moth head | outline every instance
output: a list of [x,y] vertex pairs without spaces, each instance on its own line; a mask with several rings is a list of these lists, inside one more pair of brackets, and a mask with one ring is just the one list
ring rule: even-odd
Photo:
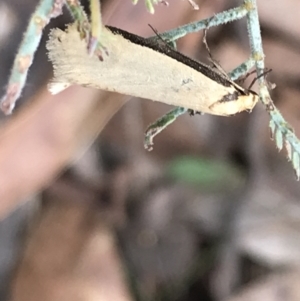
[[230,97],[226,100],[227,99],[223,99],[211,105],[210,108],[211,114],[223,116],[228,116],[236,114],[243,111],[247,111],[251,112],[254,107],[258,101],[259,97],[256,93],[252,91],[248,93],[243,95],[237,95],[237,97]]
[[257,103],[259,99],[259,97],[257,93],[253,92],[249,92],[249,94],[247,95],[240,96],[240,105],[241,105],[239,113],[240,112],[245,110],[247,111],[251,113],[254,107]]

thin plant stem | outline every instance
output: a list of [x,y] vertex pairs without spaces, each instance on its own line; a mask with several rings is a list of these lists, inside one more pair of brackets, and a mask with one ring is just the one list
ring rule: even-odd
[[9,79],[5,93],[0,102],[2,111],[6,114],[10,114],[15,106],[16,101],[20,96],[25,85],[29,69],[33,61],[33,58],[41,39],[43,30],[49,22],[51,18],[55,18],[62,13],[62,7],[64,3],[64,0],[42,0],[39,4],[31,17],[27,28],[17,54],[15,58]]

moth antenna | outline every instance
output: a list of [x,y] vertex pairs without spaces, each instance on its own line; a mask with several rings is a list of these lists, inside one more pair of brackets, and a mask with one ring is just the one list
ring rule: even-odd
[[156,29],[150,24],[147,25],[152,29],[152,30],[155,34],[156,36],[162,40],[163,40]]
[[248,72],[243,76],[242,76],[236,80],[238,81],[236,82],[243,84],[248,77],[253,74],[256,73],[256,70],[252,70],[254,71]]
[[[174,47],[170,46],[167,41],[163,39],[156,29],[150,24],[148,24],[148,25],[159,39],[159,40],[163,42],[164,46],[165,46],[171,50],[174,51],[176,49],[176,45],[175,42],[173,42],[175,45]],[[170,42],[171,44],[171,41]]]
[[148,25],[159,39],[160,40],[167,46],[168,46],[167,42],[163,39],[156,29],[150,24],[148,24]]
[[148,24],[148,25],[159,39],[159,40],[163,42],[165,46],[170,48],[170,49],[174,50],[168,43],[167,41],[163,39],[156,29],[150,24]]
[[[213,57],[211,53],[210,49],[207,42],[207,34],[208,28],[206,28],[204,29],[203,44],[204,44],[207,51],[209,55],[209,58],[215,68],[223,75],[227,78],[229,79],[229,78],[226,72],[221,66]],[[209,25],[208,23],[207,26]]]
[[[247,90],[250,91],[253,86],[258,79],[265,76],[271,72],[273,70],[271,69],[265,69],[263,73],[253,79]],[[249,73],[249,75],[255,72],[256,71]]]

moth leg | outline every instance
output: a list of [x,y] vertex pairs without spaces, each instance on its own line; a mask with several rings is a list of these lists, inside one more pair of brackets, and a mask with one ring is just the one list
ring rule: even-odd
[[204,115],[204,113],[199,111],[194,111],[196,110],[189,109],[188,112],[190,116],[200,115]]
[[145,132],[144,144],[144,148],[150,151],[153,149],[153,141],[154,137],[175,121],[178,117],[189,111],[189,109],[184,108],[180,107],[176,107],[176,108],[172,110],[160,118],[150,125],[148,127]]

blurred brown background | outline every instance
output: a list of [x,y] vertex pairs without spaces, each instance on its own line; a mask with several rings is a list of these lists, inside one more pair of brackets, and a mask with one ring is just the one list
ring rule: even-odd
[[[154,150],[149,153],[143,149],[144,131],[148,124],[171,109],[167,106],[147,100],[135,99],[116,94],[78,87],[73,87],[54,97],[49,95],[45,85],[50,81],[52,69],[46,58],[45,43],[50,27],[63,27],[70,19],[66,10],[64,15],[52,21],[46,30],[29,75],[25,90],[14,114],[9,117],[1,117],[0,142],[0,300],[26,301],[163,300],[194,301],[299,300],[300,228],[300,189],[290,164],[286,161],[284,152],[279,154],[269,136],[268,116],[260,103],[251,114],[242,113],[230,118],[211,116],[183,116],[155,139]],[[300,123],[300,33],[299,18],[300,2],[289,0],[258,0],[260,19],[267,67],[273,69],[268,79],[278,85],[271,95],[286,119],[294,128],[297,134]],[[201,9],[194,11],[187,0],[169,0],[169,6],[157,5],[155,15],[148,14],[142,0],[134,7],[129,0],[102,0],[103,17],[106,24],[113,25],[145,37],[153,34],[148,23],[161,32],[193,21],[202,19],[240,4],[239,0],[195,0]],[[7,82],[9,71],[29,17],[38,0],[0,0],[0,79],[3,90]],[[214,57],[228,72],[249,57],[249,48],[245,19],[213,29],[208,32],[208,42]],[[179,50],[192,57],[204,61],[208,58],[199,32],[186,37],[178,42]]]

